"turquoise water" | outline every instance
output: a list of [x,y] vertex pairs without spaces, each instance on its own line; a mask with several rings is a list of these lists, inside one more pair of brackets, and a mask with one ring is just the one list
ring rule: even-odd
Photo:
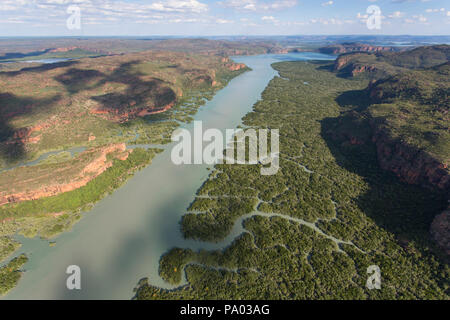
[[[209,174],[208,165],[174,165],[170,159],[171,145],[164,152],[157,156],[151,165],[135,175],[127,184],[97,204],[91,211],[84,214],[83,218],[72,230],[61,235],[56,240],[56,246],[50,248],[47,240],[19,238],[24,245],[15,255],[27,253],[31,259],[24,267],[26,271],[18,285],[5,299],[130,299],[133,295],[133,289],[141,278],[148,277],[152,284],[166,288],[173,288],[158,276],[158,265],[161,255],[174,247],[188,247],[194,249],[212,249],[224,247],[243,231],[238,225],[223,243],[217,244],[183,240],[179,227],[179,222],[186,209],[193,200],[198,189]],[[269,55],[245,57],[234,57],[235,61],[247,64],[252,70],[232,80],[227,87],[218,92],[213,99],[200,109],[194,119],[203,121],[203,127],[221,129],[234,128],[241,123],[241,118],[250,111],[271,79],[278,74],[269,66],[275,62],[285,60],[331,59],[335,57],[314,53],[297,53],[285,55]],[[69,291],[66,287],[66,268],[70,265],[78,265],[81,269],[81,290]],[[190,130],[194,127],[191,124],[184,127]]]

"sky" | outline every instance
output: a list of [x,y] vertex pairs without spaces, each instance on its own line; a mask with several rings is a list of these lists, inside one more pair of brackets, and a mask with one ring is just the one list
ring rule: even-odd
[[158,35],[189,36],[248,35],[303,35],[376,34],[393,35],[397,34],[424,35],[450,35],[450,0],[444,0],[0,0],[0,36],[154,36]]

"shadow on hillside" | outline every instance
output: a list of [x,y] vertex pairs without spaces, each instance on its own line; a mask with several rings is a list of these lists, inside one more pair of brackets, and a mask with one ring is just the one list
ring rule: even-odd
[[99,88],[105,85],[114,83],[123,85],[125,89],[90,97],[95,101],[99,102],[102,106],[101,109],[114,114],[123,114],[135,108],[150,108],[159,109],[167,105],[176,101],[177,97],[175,92],[169,87],[165,81],[155,78],[151,78],[148,80],[142,80],[142,74],[132,68],[142,62],[136,60],[122,64],[109,75],[92,69],[86,70],[82,69],[72,68],[63,74],[54,78],[64,86],[69,93],[76,93],[85,90]]
[[77,61],[63,61],[65,62],[61,62],[44,64],[34,67],[28,67],[15,71],[9,71],[1,72],[1,74],[9,77],[13,77],[23,73],[28,72],[34,73],[47,71],[59,68],[71,66],[76,64],[80,62]]
[[[418,243],[433,246],[429,238],[429,227],[435,215],[443,211],[447,205],[447,197],[442,192],[404,183],[392,173],[382,170],[378,164],[376,147],[370,138],[356,144],[351,144],[345,131],[350,127],[342,124],[347,120],[343,120],[344,116],[334,118],[327,118],[321,121],[321,134],[339,165],[349,171],[363,177],[369,187],[368,191],[355,200],[362,212],[374,220],[377,225],[394,234],[402,245],[406,245],[409,241],[413,240]],[[367,130],[367,124],[361,123],[353,125],[353,130]]]
[[52,97],[43,99],[38,99],[27,97],[21,97],[8,93],[0,93],[0,157],[7,163],[14,163],[23,159],[26,157],[25,143],[28,138],[30,138],[30,133],[28,128],[17,128],[10,123],[15,117],[23,115],[44,112],[48,110],[56,104],[60,100],[60,96],[56,95]]
[[[20,96],[6,92],[0,94],[0,158],[4,160],[7,164],[14,163],[26,158],[25,142],[30,138],[29,128],[18,128],[12,124],[12,120],[19,116],[32,114],[46,112],[56,104],[62,98],[58,94],[48,98],[38,99],[32,97]],[[37,73],[73,65],[79,63],[76,61],[66,61],[61,63],[45,64],[35,67],[31,67],[23,68],[18,71],[1,72],[1,76],[14,77],[22,74],[33,73]]]
[[54,78],[63,85],[69,93],[74,94],[84,90],[91,89],[95,88],[99,86],[99,81],[104,79],[106,76],[105,74],[99,71],[92,69],[83,69],[71,68],[64,73]]
[[347,109],[353,109],[356,111],[362,111],[366,109],[372,104],[368,96],[368,91],[364,89],[362,90],[352,90],[346,91],[340,94],[335,100],[339,105],[341,107]]
[[47,49],[40,51],[36,51],[27,53],[15,52],[5,53],[4,55],[0,56],[0,61],[8,60],[13,59],[17,59],[29,57],[34,57],[38,56],[43,55],[51,51],[53,49]]
[[332,72],[333,72],[334,68],[334,63],[335,62],[331,63],[328,61],[322,61],[318,60],[320,61],[310,61],[310,63],[317,65],[318,65],[317,70]]

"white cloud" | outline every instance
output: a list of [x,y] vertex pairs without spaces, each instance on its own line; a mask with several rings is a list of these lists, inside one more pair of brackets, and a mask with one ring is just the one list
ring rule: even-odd
[[333,5],[334,1],[330,0],[330,1],[325,2],[320,5],[324,6],[328,6]]
[[432,9],[433,8],[429,8],[424,11],[427,13],[436,13],[440,12],[445,14],[446,9],[444,8],[438,8],[440,9],[436,8]]
[[402,18],[405,14],[405,13],[400,11],[396,11],[391,14],[387,16],[390,18]]
[[310,19],[309,23],[314,24],[319,23],[323,25],[340,25],[349,24],[353,24],[356,22],[353,20],[347,19],[343,20],[335,18],[326,19],[322,18],[313,18],[315,19]]
[[196,0],[170,0],[166,1],[161,1],[153,3],[147,6],[142,5],[143,9],[147,8],[152,10],[166,12],[192,12],[199,13],[204,12],[208,10],[208,6],[207,5]]
[[413,19],[409,18],[404,19],[404,22],[407,23],[411,24],[412,23],[429,24],[428,21],[428,19],[421,14],[418,15],[413,15],[412,18]]
[[261,20],[266,21],[275,21],[276,19],[272,16],[263,16],[261,19]]
[[43,24],[56,26],[65,28],[65,22],[68,16],[66,11],[67,5],[76,5],[80,7],[82,16],[82,24],[110,24],[118,21],[134,23],[141,21],[145,23],[153,23],[164,18],[165,22],[172,20],[182,22],[193,22],[195,18],[208,12],[209,8],[204,0],[150,0],[130,2],[126,0],[14,0],[0,0],[0,10],[6,12],[0,21],[4,24],[11,23],[15,20],[7,19],[8,16],[17,16],[18,12],[25,15],[24,21],[28,22],[31,25]]
[[421,14],[419,15],[414,15],[413,18],[417,20],[419,22],[423,23],[427,22],[427,18],[425,17]]
[[265,1],[253,0],[226,0],[219,3],[225,7],[231,8],[242,11],[261,11],[278,10],[282,10],[286,9],[291,8],[297,5],[297,0],[277,0],[269,2]]
[[356,18],[361,19],[366,19],[368,18],[368,14],[362,14],[358,12]]
[[216,21],[218,24],[225,24],[234,23],[234,21],[232,20],[230,20],[218,18]]

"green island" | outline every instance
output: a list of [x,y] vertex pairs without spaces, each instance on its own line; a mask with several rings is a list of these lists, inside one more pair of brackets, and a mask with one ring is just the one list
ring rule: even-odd
[[29,260],[25,255],[21,255],[13,259],[6,265],[0,267],[0,296],[4,295],[10,290],[15,287],[20,279],[21,275],[23,271],[21,269],[24,264]]
[[[390,168],[388,160],[379,162],[377,152],[382,146],[374,136],[402,139],[402,132],[415,131],[411,147],[422,147],[420,154],[448,160],[448,128],[446,113],[431,107],[422,99],[423,109],[411,99],[371,94],[375,88],[395,79],[383,78],[392,75],[386,72],[363,76],[350,72],[343,75],[334,64],[319,62],[280,62],[273,65],[280,75],[272,80],[251,112],[244,117],[243,124],[249,128],[280,128],[280,171],[274,176],[260,176],[260,165],[217,165],[198,192],[196,200],[191,204],[181,222],[181,231],[186,238],[204,241],[220,242],[229,234],[235,224],[241,221],[245,231],[222,250],[211,251],[174,248],[161,257],[159,271],[161,277],[179,288],[168,290],[153,286],[150,279],[141,279],[133,299],[284,299],[449,299],[450,270],[447,257],[429,236],[429,227],[434,217],[448,206],[447,186],[430,185],[425,176],[420,182]],[[372,264],[380,267],[382,279],[381,291],[366,288],[367,270]],[[424,68],[447,68],[442,70],[406,70],[429,78],[429,72],[447,72],[448,68],[426,65]],[[431,139],[421,133],[435,125],[438,137]],[[396,107],[393,118],[387,115],[386,109]],[[449,93],[441,81],[435,89]],[[444,79],[431,76],[437,83]],[[411,116],[402,120],[402,113]],[[405,125],[397,125],[401,119]]]

